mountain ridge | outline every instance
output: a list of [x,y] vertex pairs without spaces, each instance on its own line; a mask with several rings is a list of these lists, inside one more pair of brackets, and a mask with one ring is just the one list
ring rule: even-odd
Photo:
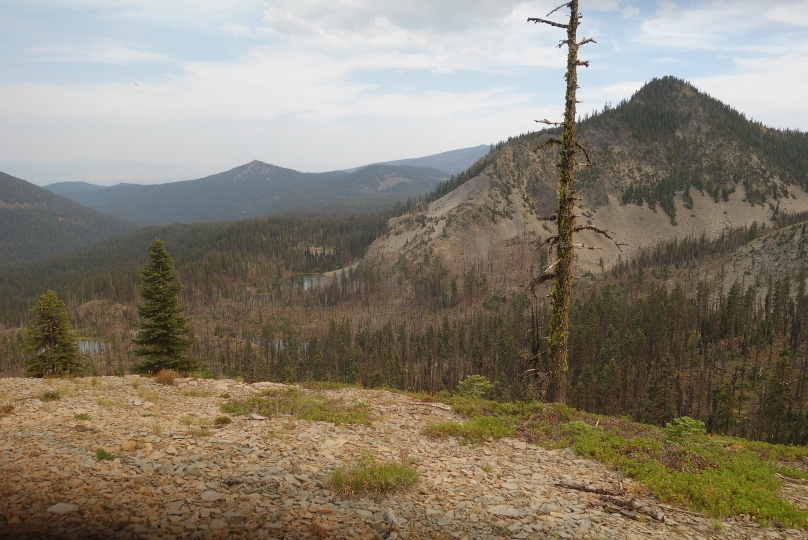
[[255,160],[229,170],[199,179],[151,185],[124,184],[105,188],[74,191],[56,188],[73,200],[90,207],[143,225],[201,221],[222,221],[284,213],[343,213],[362,210],[376,210],[418,198],[449,177],[445,172],[432,168],[403,165],[368,165],[352,172],[338,171],[323,173],[305,173]]
[[108,238],[133,231],[137,226],[119,218],[85,207],[67,198],[13,176],[0,172],[0,260],[3,264],[50,256],[95,244]]
[[[590,230],[577,234],[577,241],[593,249],[577,249],[579,272],[598,271],[654,242],[704,233],[713,235],[728,227],[766,221],[778,212],[800,212],[808,209],[808,139],[804,133],[768,129],[679,79],[668,77],[651,81],[629,99],[581,121],[578,139],[588,150],[595,167],[577,169],[578,224],[594,225],[614,232],[617,242],[628,244],[620,248]],[[559,134],[559,129],[547,129],[503,141],[459,178],[458,189],[389,222],[390,232],[371,246],[368,257],[393,263],[405,252],[412,261],[431,251],[441,256],[455,271],[486,255],[495,247],[526,235],[537,245],[555,231],[553,223],[538,218],[552,215],[557,205],[556,151],[542,147],[544,141]]]

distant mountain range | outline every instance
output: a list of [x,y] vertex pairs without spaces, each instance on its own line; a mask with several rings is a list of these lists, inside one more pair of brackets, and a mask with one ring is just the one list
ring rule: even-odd
[[447,173],[434,168],[403,165],[368,165],[352,172],[340,171],[321,173],[304,173],[258,161],[254,161],[231,170],[196,180],[153,185],[122,184],[105,188],[74,182],[53,184],[47,188],[89,207],[143,225],[179,222],[226,221],[284,213],[315,214],[339,214],[388,208],[395,203],[422,196],[450,177]]
[[70,251],[97,243],[108,238],[128,233],[136,229],[137,225],[116,217],[94,210],[15,177],[0,172],[0,264],[40,258]]
[[281,213],[306,213],[329,214],[381,209],[411,198],[415,200],[434,188],[438,182],[448,179],[450,175],[465,170],[490,150],[488,146],[482,145],[422,157],[369,165],[349,170],[320,173],[305,173],[257,161],[217,174],[196,180],[152,185],[121,184],[109,187],[75,181],[54,183],[46,187],[53,192],[95,209],[144,225],[180,222],[232,220]]

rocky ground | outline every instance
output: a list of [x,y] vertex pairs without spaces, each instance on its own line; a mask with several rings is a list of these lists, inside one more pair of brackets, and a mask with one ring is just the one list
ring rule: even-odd
[[[664,523],[638,513],[633,520],[595,494],[557,486],[565,481],[613,490],[616,475],[597,462],[581,458],[569,450],[548,450],[517,440],[490,441],[482,445],[460,445],[457,440],[431,440],[422,435],[425,424],[456,417],[445,405],[425,403],[400,394],[350,388],[325,392],[348,402],[366,402],[374,415],[373,426],[336,425],[284,417],[250,419],[245,416],[220,429],[203,430],[196,421],[217,417],[224,393],[238,399],[275,384],[266,383],[250,385],[229,380],[180,380],[176,386],[162,386],[149,379],[131,376],[55,381],[28,379],[0,379],[0,404],[13,403],[13,413],[0,419],[0,538],[475,538],[532,538],[697,539],[708,538],[753,539],[808,538],[804,531],[760,526],[741,517],[720,521],[661,506],[636,485],[626,486],[644,503],[665,513]],[[417,465],[422,480],[414,489],[379,497],[341,497],[330,488],[331,469],[363,453],[371,452],[381,459],[408,459]],[[791,484],[784,494],[805,504],[805,487]],[[389,508],[399,520],[398,530],[393,530],[382,515]],[[63,396],[58,401],[42,402],[43,392],[59,390]],[[117,456],[109,462],[95,457],[99,447]]]

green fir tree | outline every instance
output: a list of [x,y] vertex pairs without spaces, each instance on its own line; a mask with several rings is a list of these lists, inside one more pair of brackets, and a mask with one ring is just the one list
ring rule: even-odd
[[84,369],[84,362],[77,343],[77,337],[72,327],[65,305],[52,290],[48,290],[40,299],[32,310],[34,317],[30,322],[26,330],[25,341],[25,350],[36,354],[26,362],[26,368],[25,375],[29,377],[60,376],[71,374],[80,374]]
[[154,373],[163,369],[170,369],[185,373],[192,371],[197,367],[197,361],[184,353],[193,343],[193,330],[189,323],[189,318],[183,315],[185,307],[179,304],[178,295],[182,287],[176,280],[176,275],[171,258],[162,241],[155,239],[149,246],[150,263],[141,269],[140,273],[143,283],[139,288],[145,303],[137,306],[138,313],[142,319],[140,326],[140,332],[134,342],[138,347],[134,352],[143,359],[134,368],[140,373]]

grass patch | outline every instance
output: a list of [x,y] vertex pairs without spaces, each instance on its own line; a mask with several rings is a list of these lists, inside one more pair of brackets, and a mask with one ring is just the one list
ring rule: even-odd
[[516,424],[507,417],[475,416],[462,424],[450,421],[446,421],[428,425],[426,429],[427,435],[442,438],[453,436],[466,439],[474,443],[480,443],[490,438],[514,437],[516,433]]
[[108,460],[110,461],[115,459],[117,457],[113,454],[108,452],[104,449],[100,448],[96,450],[95,454],[98,460]]
[[223,426],[232,423],[232,419],[230,417],[226,416],[218,416],[214,419],[213,424],[217,426]]
[[212,397],[214,393],[208,390],[196,389],[191,389],[182,391],[182,395],[188,397]]
[[90,415],[86,413],[79,413],[74,415],[74,419],[77,420],[83,421],[90,420]]
[[63,394],[58,390],[49,390],[44,392],[40,396],[40,400],[44,402],[48,402],[60,400]]
[[189,434],[198,437],[204,437],[211,436],[212,432],[208,428],[204,426],[200,426],[200,427],[189,430]]
[[346,495],[365,493],[379,494],[407,489],[418,483],[420,479],[418,472],[414,467],[405,462],[380,461],[372,454],[363,453],[357,460],[343,467],[334,468],[331,478],[331,484],[339,492]]
[[109,399],[103,396],[96,399],[96,404],[100,407],[105,408],[118,407],[122,405],[121,401],[114,399]]
[[338,424],[363,424],[370,425],[372,421],[368,406],[363,403],[352,405],[345,404],[342,400],[330,399],[319,393],[313,394],[301,391],[295,387],[281,390],[267,390],[254,397],[222,403],[220,407],[222,412],[235,415],[244,415],[252,413],[257,413],[263,416],[291,415],[301,419],[315,421],[326,421]]
[[780,524],[792,527],[805,527],[807,515],[791,503],[777,496],[782,482],[776,475],[801,478],[808,476],[793,465],[808,463],[808,448],[774,445],[731,437],[716,437],[705,435],[702,423],[688,418],[677,419],[665,428],[637,423],[627,419],[590,414],[559,404],[525,403],[501,403],[480,399],[452,397],[441,400],[452,405],[455,412],[468,419],[463,422],[442,422],[426,427],[427,434],[438,437],[455,436],[477,443],[490,437],[517,436],[529,442],[552,448],[570,446],[580,454],[600,461],[641,482],[661,501],[686,507],[714,518],[743,514],[751,516],[762,524]]
[[0,406],[0,417],[3,417],[8,416],[13,412],[14,408],[14,406],[10,403],[6,403],[1,405]]
[[159,393],[144,390],[138,391],[138,396],[142,399],[150,402],[157,403],[161,399]]
[[151,430],[153,434],[157,436],[161,436],[163,432],[163,428],[161,423],[157,421],[154,421],[151,426]]
[[186,415],[181,419],[181,423],[186,426],[189,426],[194,424],[195,423],[195,419],[191,416]]
[[156,373],[154,377],[155,382],[162,385],[171,386],[175,386],[175,380],[179,375],[176,371],[168,369],[162,369]]
[[309,381],[301,383],[301,387],[311,390],[321,391],[330,390],[337,390],[347,388],[351,386],[347,384],[339,382],[329,381]]
[[492,473],[493,472],[493,468],[492,467],[489,463],[485,462],[479,465],[479,468],[484,472],[488,474]]

